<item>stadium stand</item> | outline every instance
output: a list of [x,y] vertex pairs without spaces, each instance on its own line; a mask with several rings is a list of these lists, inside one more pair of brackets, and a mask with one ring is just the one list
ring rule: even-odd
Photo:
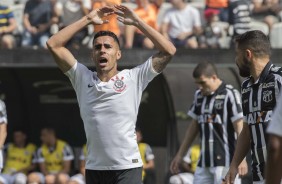
[[276,49],[280,48],[281,50],[282,46],[282,24],[281,22],[279,23],[274,24],[270,32],[269,38],[270,36],[270,41],[272,48],[276,48]]

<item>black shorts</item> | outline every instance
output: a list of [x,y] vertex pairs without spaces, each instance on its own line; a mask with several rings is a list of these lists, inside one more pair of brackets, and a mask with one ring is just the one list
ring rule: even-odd
[[86,184],[141,184],[142,182],[142,167],[138,167],[140,168],[136,168],[121,170],[90,170],[86,169],[86,174],[85,178],[86,180]]

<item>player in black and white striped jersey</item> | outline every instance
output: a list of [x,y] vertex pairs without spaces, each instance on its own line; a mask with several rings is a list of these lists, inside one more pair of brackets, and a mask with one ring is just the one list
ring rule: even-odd
[[3,167],[3,155],[2,150],[7,134],[7,116],[5,103],[1,100],[0,101],[0,174]]
[[[193,119],[188,129],[187,129],[185,138],[178,152],[171,165],[171,172],[175,173],[179,172],[179,165],[183,156],[187,151],[198,132],[200,133],[201,143],[201,153],[194,177],[194,184],[201,184],[205,183],[214,184],[221,184],[222,180],[224,177],[234,154],[236,137],[234,133],[240,134],[243,124],[243,116],[241,104],[241,100],[239,92],[230,85],[222,81],[218,76],[215,66],[212,63],[204,62],[199,64],[194,70],[193,75],[195,81],[199,87],[195,94],[193,104],[188,113],[189,116]],[[245,160],[240,167],[241,175],[245,175],[247,172],[247,164]],[[235,183],[241,183],[239,179]]]
[[268,37],[260,31],[256,30],[253,31],[249,31],[241,35],[236,38],[236,54],[237,52],[236,63],[240,71],[240,75],[247,78],[242,84],[241,92],[242,94],[242,104],[244,116],[244,124],[242,132],[238,139],[236,150],[228,173],[226,177],[226,182],[230,184],[233,180],[236,173],[236,167],[246,155],[250,148],[251,149],[252,159],[253,184],[264,184],[264,169],[267,156],[267,141],[266,128],[271,119],[272,112],[276,105],[278,96],[281,89],[282,81],[282,68],[276,66],[270,61],[271,49],[270,43]]

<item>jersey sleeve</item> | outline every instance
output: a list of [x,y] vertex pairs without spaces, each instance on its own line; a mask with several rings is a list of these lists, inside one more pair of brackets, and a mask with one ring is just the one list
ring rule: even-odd
[[7,118],[6,107],[4,102],[0,100],[0,124],[5,123],[7,123]]
[[275,109],[274,110],[273,117],[272,115],[272,120],[271,120],[269,125],[267,129],[267,132],[282,137],[282,121],[281,123],[282,117],[282,113],[281,115],[282,109],[282,93],[280,93],[280,96],[278,100],[281,103],[277,103],[277,105]]
[[76,91],[80,91],[82,82],[80,81],[83,81],[83,77],[85,76],[85,73],[91,72],[87,67],[80,63],[76,61],[76,62],[72,68],[66,72],[65,71],[65,75],[70,79],[72,85],[75,90]]
[[242,109],[241,96],[238,90],[237,90],[233,88],[233,89],[230,90],[228,94],[229,99],[228,100],[228,107],[227,107],[229,115],[230,118],[233,123],[239,120],[239,119],[243,119],[243,113]]
[[132,78],[136,81],[138,85],[142,90],[143,91],[147,86],[150,81],[159,74],[153,69],[152,62],[152,57],[150,57],[146,62],[141,65],[138,66],[132,69],[130,73]]
[[39,148],[35,154],[35,156],[33,162],[34,163],[44,163],[45,161],[45,159],[42,152],[42,148]]
[[146,161],[153,160],[154,159],[154,155],[152,150],[150,146],[147,144],[145,153]]
[[72,148],[67,144],[64,146],[63,153],[63,160],[65,161],[69,161],[74,159],[74,156]]

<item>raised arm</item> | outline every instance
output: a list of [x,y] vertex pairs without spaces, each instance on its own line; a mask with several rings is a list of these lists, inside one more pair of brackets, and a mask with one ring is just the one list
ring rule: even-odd
[[87,15],[70,25],[66,27],[51,37],[47,42],[47,46],[48,48],[51,52],[59,68],[64,72],[68,71],[75,63],[75,58],[67,48],[65,48],[66,43],[78,32],[85,27],[90,24],[95,24],[100,25],[109,22],[106,20],[102,20],[102,18],[109,15],[114,13],[114,12],[113,8],[108,7],[104,7],[102,8],[93,10]]
[[124,6],[120,5],[116,5],[115,8],[119,11],[116,11],[116,13],[119,17],[118,16],[118,20],[126,25],[132,25],[136,27],[144,33],[144,35],[150,39],[158,50],[159,50],[159,53],[155,54],[153,57],[153,65],[154,69],[158,72],[160,72],[164,69],[175,53],[176,49],[172,43],[161,34],[153,28],[147,24],[132,10]]

